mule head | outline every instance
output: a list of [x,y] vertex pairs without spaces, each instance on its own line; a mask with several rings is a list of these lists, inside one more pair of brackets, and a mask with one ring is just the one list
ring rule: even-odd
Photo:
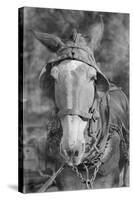
[[94,83],[96,79],[96,71],[94,68],[90,67],[86,64],[79,61],[71,60],[66,60],[62,62],[57,66],[53,67],[51,71],[51,75],[55,81],[55,103],[58,109],[58,115],[60,119],[63,130],[63,135],[60,146],[61,153],[69,165],[76,165],[80,163],[82,158],[85,151],[85,139],[84,135],[88,121],[86,115],[93,103],[95,94],[95,85]]
[[[42,86],[42,89],[46,90],[50,98],[53,98],[58,112],[57,114],[60,119],[63,131],[63,134],[60,145],[60,151],[62,155],[69,165],[77,165],[81,163],[85,150],[85,133],[88,121],[87,115],[93,104],[96,93],[100,97],[106,93],[109,87],[109,84],[107,79],[101,71],[97,68],[93,55],[92,50],[88,47],[83,37],[79,37],[76,43],[73,44],[73,41],[69,41],[67,45],[62,42],[61,39],[50,34],[45,34],[35,33],[36,37],[51,50],[57,53],[57,59],[53,61],[48,63],[42,70],[40,77],[40,81]],[[76,57],[72,57],[74,52],[73,50],[80,55]],[[74,43],[77,37],[73,37]],[[61,50],[62,54],[60,56],[59,51]],[[65,58],[66,54],[68,56]]]

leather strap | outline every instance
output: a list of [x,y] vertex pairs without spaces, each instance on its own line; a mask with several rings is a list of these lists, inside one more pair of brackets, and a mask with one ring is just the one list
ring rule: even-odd
[[71,109],[62,109],[64,110],[60,110],[57,114],[58,117],[61,118],[67,115],[77,115],[82,117],[86,119],[91,119],[93,114],[94,113],[87,113],[79,110]]
[[87,49],[80,47],[76,45],[72,45],[68,46],[65,46],[58,50],[58,52],[60,52],[66,49],[70,48],[73,49],[71,48],[75,48],[85,51],[88,55],[88,53]]

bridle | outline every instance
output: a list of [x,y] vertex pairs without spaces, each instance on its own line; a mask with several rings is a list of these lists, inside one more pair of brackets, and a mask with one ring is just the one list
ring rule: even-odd
[[[85,157],[83,161],[79,166],[74,166],[70,168],[73,170],[83,183],[85,183],[87,188],[93,188],[93,184],[94,182],[100,167],[102,163],[102,158],[103,156],[108,143],[111,138],[112,132],[111,135],[109,131],[110,125],[110,108],[109,104],[110,100],[110,97],[108,93],[107,94],[106,92],[105,97],[107,101],[108,114],[107,115],[107,120],[106,125],[105,123],[99,131],[98,129],[98,134],[96,134],[95,141],[86,157]],[[103,98],[98,99],[99,103],[99,107],[100,111],[98,111],[94,108],[93,107],[94,103],[96,100],[95,96],[94,99],[91,109],[90,107],[87,113],[77,109],[66,109],[58,110],[57,115],[57,119],[59,122],[61,117],[68,115],[76,115],[81,117],[87,120],[88,122],[88,134],[90,134],[90,137],[94,137],[94,135],[92,127],[92,123],[96,123],[99,118],[102,117],[104,111],[102,109],[102,100]],[[60,51],[70,48],[72,51],[69,55],[67,54],[62,55],[64,56],[59,56],[59,60],[60,62],[67,59],[76,60],[78,60],[90,65],[90,62],[89,62],[85,59],[81,57],[74,56],[73,48],[83,50],[83,48],[72,46],[61,49]],[[49,186],[62,171],[67,165],[67,163],[63,163],[61,166],[42,187],[38,192],[42,192],[46,191]],[[59,130],[59,126],[57,129],[56,125],[53,129],[53,127],[49,125],[49,131],[54,131],[55,135],[60,133],[58,133]],[[86,177],[85,179],[79,169],[80,167],[86,171]],[[95,65],[91,66],[97,69],[95,61],[92,56],[91,58],[94,64]],[[90,167],[92,169],[93,167],[93,173],[91,177],[90,176],[89,171]],[[54,60],[52,66],[56,63],[58,62]],[[101,140],[101,136],[103,136],[102,138]]]
[[75,115],[80,117],[88,121],[89,120],[96,117],[92,116],[94,115],[94,112],[92,112],[93,108],[92,110],[95,99],[95,96],[91,107],[89,109],[88,107],[88,112],[85,112],[81,110],[72,108],[73,109],[67,109],[67,108],[59,110],[57,113],[57,116],[59,119],[67,115]]
[[[101,149],[100,150],[96,147],[96,143],[97,145],[99,139],[96,140],[91,149],[91,151],[89,152],[94,154],[95,151],[95,155],[94,157],[90,159],[90,155],[86,156],[82,163],[78,166],[75,166],[71,167],[72,170],[81,181],[82,183],[86,184],[86,188],[93,188],[93,184],[95,180],[97,173],[102,163],[101,158],[102,160],[102,155],[104,154],[105,148]],[[68,167],[67,163],[65,161],[60,167],[50,178],[38,191],[38,192],[42,192],[46,191],[48,187],[52,184],[55,179],[65,168],[66,167]],[[88,122],[88,133],[90,132],[91,126],[92,121],[95,122],[99,119],[99,115],[97,111],[93,107],[90,109],[89,118],[87,118]],[[60,122],[59,124],[60,119],[58,117],[58,121],[57,125],[55,122],[55,126],[49,124],[49,131],[52,131],[54,134],[56,139],[56,133],[59,137],[59,133],[61,140],[62,134],[63,133],[60,134],[60,131]],[[86,171],[86,177],[85,179],[80,171],[81,168]],[[93,173],[90,179],[89,174],[90,167],[93,167]],[[70,113],[70,111],[69,110],[64,113],[66,114]],[[75,112],[72,114],[80,114]],[[92,134],[91,132],[91,136],[94,136],[93,132]],[[94,99],[93,106],[95,101]],[[61,113],[60,111],[59,113]],[[57,115],[59,115],[58,113]],[[59,139],[59,143],[60,141]],[[105,147],[105,145],[103,146]]]
[[[83,52],[88,53],[86,49],[78,46],[73,45],[73,46],[64,47],[57,53],[59,53],[58,58],[59,62],[60,62],[67,59],[73,60],[77,60],[87,64],[97,70],[97,68],[95,60],[93,56],[91,55],[89,55],[89,60],[84,57],[80,56],[76,54],[77,49],[80,50],[85,51]],[[72,169],[84,184],[85,182],[88,189],[89,186],[93,187],[93,183],[96,177],[96,175],[101,164],[101,160],[98,158],[101,158],[102,153],[100,152],[99,151],[96,146],[98,142],[98,140],[96,140],[91,149],[94,154],[94,152],[95,150],[98,155],[93,157],[95,157],[95,167],[93,176],[92,176],[90,180],[89,175],[89,170],[87,165],[89,161],[89,159],[88,160],[85,159],[82,164],[82,167],[85,168],[87,176],[86,179],[85,179],[79,171],[77,166],[72,167]],[[60,120],[63,116],[70,115],[76,115],[81,117],[88,121],[88,131],[90,134],[91,125],[92,121],[95,122],[96,122],[99,117],[99,114],[93,107],[95,100],[96,100],[94,95],[94,99],[91,108],[88,108],[88,112],[85,112],[78,109],[66,109],[58,110],[57,115],[57,119]],[[54,173],[52,177],[48,180],[38,192],[46,191],[46,190],[50,184],[54,181],[57,175],[64,169],[67,164],[65,162],[59,169],[56,173]],[[60,57],[60,53],[64,51],[64,50],[68,50],[70,51],[66,54],[62,54]],[[58,61],[54,60],[56,61],[53,60],[51,64],[51,66],[54,66]],[[59,130],[55,128],[54,127],[54,131],[56,132]],[[51,132],[53,127],[51,125],[50,130]],[[92,132],[91,136],[93,137],[94,134]],[[96,159],[97,157],[98,161],[96,163]],[[89,155],[88,154],[88,159],[89,157]],[[96,90],[95,93],[96,95]]]
[[56,114],[59,119],[67,115],[75,115],[80,117],[84,119],[85,120],[89,121],[89,120],[97,118],[98,117],[94,115],[99,113],[95,113],[93,108],[96,98],[96,88],[94,83],[94,85],[95,91],[93,101],[91,107],[87,108],[88,112],[85,112],[77,108],[78,109],[73,108],[69,109],[71,108],[60,109],[62,110],[58,109],[57,108],[57,112]]
[[[102,163],[102,157],[104,153],[106,146],[107,141],[106,139],[103,145],[104,145],[102,149],[98,149],[97,146],[100,137],[98,137],[95,141],[95,142],[91,148],[90,152],[84,159],[82,163],[78,166],[72,166],[71,168],[72,170],[81,181],[82,183],[86,184],[86,187],[89,188],[93,188],[93,184],[95,180],[97,173]],[[94,137],[94,135],[91,124],[96,122],[99,119],[100,115],[98,111],[94,108],[94,104],[96,100],[94,96],[94,100],[90,110],[90,108],[89,107],[88,113],[85,113],[77,110],[71,109],[67,109],[61,110],[57,112],[57,116],[58,122],[60,121],[60,117],[67,115],[77,115],[83,117],[85,117],[88,122],[87,125],[88,131],[88,135],[89,133],[91,137]],[[67,163],[65,161],[60,167],[41,188],[38,192],[44,192],[55,179],[63,170],[66,166],[68,167]],[[58,136],[60,129],[60,124],[62,123],[57,123],[57,125],[58,127],[55,126],[55,127],[49,125],[49,131],[53,131],[55,135],[57,134]],[[85,179],[80,171],[81,168],[86,171],[86,177]],[[90,179],[90,177],[89,172],[91,166],[91,169],[93,166],[93,173]],[[95,155],[91,158],[91,154]],[[60,138],[61,140],[62,135],[62,133]],[[100,132],[99,136],[101,134]],[[100,99],[99,102],[100,104]]]

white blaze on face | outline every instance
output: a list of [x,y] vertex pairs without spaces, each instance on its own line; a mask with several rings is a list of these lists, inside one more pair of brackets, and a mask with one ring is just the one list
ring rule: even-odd
[[67,108],[71,108],[70,109],[73,107],[73,99],[72,101],[73,97],[72,94],[73,94],[72,90],[73,90],[72,82],[73,76],[72,78],[72,74],[71,72],[75,71],[82,63],[79,61],[71,60],[73,61],[66,62],[65,60],[65,63],[63,63],[58,67],[62,69],[60,70],[65,70],[67,75],[67,78],[65,79],[67,87],[66,88],[66,93],[70,95],[67,95],[66,97],[67,99],[66,104]]
[[70,115],[66,116],[61,119],[61,123],[63,128],[63,134],[64,142],[66,142],[66,146],[67,145],[71,148],[72,148],[78,143],[82,143],[86,142],[84,140],[83,131],[85,128],[87,124],[87,122],[82,120],[80,117],[76,116],[73,116]]

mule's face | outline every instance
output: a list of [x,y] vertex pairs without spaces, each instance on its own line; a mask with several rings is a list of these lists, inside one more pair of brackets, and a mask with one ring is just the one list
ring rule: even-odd
[[[59,110],[68,109],[80,110],[81,111],[87,113],[89,109],[92,106],[94,98],[95,89],[94,85],[94,81],[96,78],[96,71],[94,68],[90,67],[86,64],[79,61],[69,60],[61,62],[58,66],[54,66],[51,71],[51,75],[55,80],[55,101],[56,105]],[[80,117],[82,116],[76,115],[72,115],[68,114],[61,117],[61,123],[63,130],[63,134],[60,146],[60,149],[61,153],[69,165],[77,165],[81,162],[83,155],[85,151],[85,139],[84,134],[86,127],[87,123],[87,119]]]

